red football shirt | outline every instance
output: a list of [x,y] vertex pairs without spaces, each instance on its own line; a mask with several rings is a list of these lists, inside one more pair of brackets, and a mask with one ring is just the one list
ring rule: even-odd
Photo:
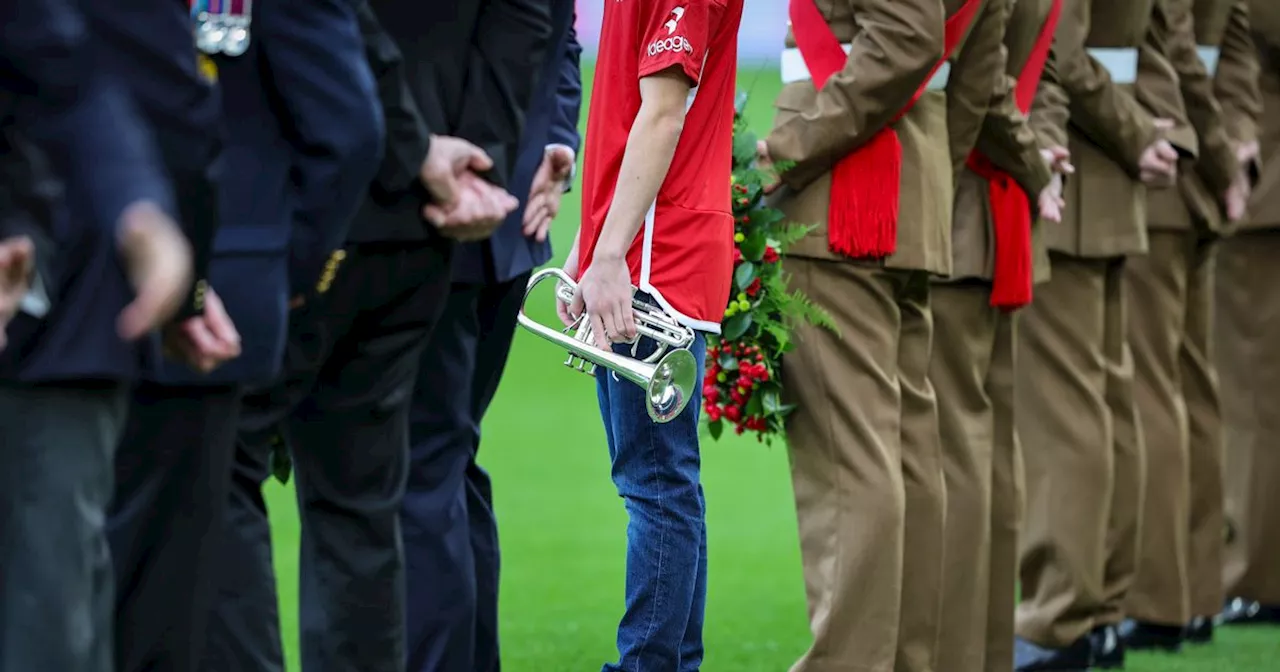
[[579,269],[588,269],[598,237],[611,204],[628,138],[641,104],[639,79],[676,66],[693,82],[682,132],[670,169],[627,256],[634,285],[653,296],[664,309],[686,326],[717,334],[731,287],[733,252],[730,188],[738,32],[744,0],[604,0],[604,13],[585,141],[582,220],[580,234]]

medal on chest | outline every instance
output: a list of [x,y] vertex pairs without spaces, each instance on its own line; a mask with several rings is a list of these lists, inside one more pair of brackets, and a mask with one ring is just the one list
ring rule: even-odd
[[193,19],[195,23],[195,39],[197,48],[204,53],[211,55],[219,54],[232,57],[244,54],[250,44],[250,29],[252,9],[252,0],[195,0],[191,3]]

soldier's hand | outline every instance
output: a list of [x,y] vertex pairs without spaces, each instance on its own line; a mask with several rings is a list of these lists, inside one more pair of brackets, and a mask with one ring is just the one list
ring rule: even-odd
[[1062,218],[1062,212],[1065,207],[1065,201],[1062,195],[1063,189],[1063,179],[1061,174],[1055,174],[1051,180],[1050,184],[1043,189],[1038,198],[1038,208],[1040,217],[1048,222],[1060,223]]
[[1224,194],[1225,209],[1228,219],[1232,222],[1240,221],[1246,216],[1252,188],[1247,170],[1243,165]]
[[29,289],[35,261],[35,249],[33,241],[28,236],[16,236],[0,241],[0,351],[6,346],[5,329],[10,320],[15,316],[25,295]]
[[504,190],[470,173],[464,173],[459,180],[460,190],[456,205],[452,208],[444,208],[436,204],[427,205],[424,209],[424,216],[435,225],[442,235],[464,242],[486,239],[501,224],[504,218],[518,206],[518,201]]
[[763,187],[766,194],[770,194],[774,192],[780,184],[780,179],[774,167],[774,162],[767,144],[766,140],[758,140],[757,144],[756,159],[756,167],[761,170],[771,174],[772,180]]
[[189,243],[173,220],[154,203],[138,202],[129,206],[122,215],[117,231],[118,247],[124,261],[128,277],[135,291],[135,298],[119,315],[117,325],[118,335],[127,340],[136,340],[167,322],[181,306],[192,285],[192,253]]
[[241,352],[240,336],[220,299],[210,288],[205,294],[204,313],[176,324],[167,325],[164,330],[164,347],[167,355],[179,359],[198,371],[208,373],[224,363],[238,357]]
[[566,183],[572,170],[574,158],[572,152],[566,147],[554,146],[548,148],[533,181],[524,213],[522,231],[523,235],[540,243],[547,239],[550,226],[558,213]]
[[1074,167],[1070,162],[1070,153],[1067,148],[1060,146],[1053,146],[1046,149],[1042,149],[1040,153],[1042,157],[1051,171],[1059,175],[1068,175],[1074,173]]
[[1239,144],[1236,148],[1237,161],[1243,165],[1248,165],[1258,158],[1260,150],[1259,142],[1255,140]]
[[429,152],[421,167],[420,178],[428,191],[441,207],[450,209],[456,206],[461,192],[460,178],[467,173],[487,170],[492,167],[492,160],[485,152],[468,141],[449,136],[432,136]]
[[1141,182],[1154,187],[1170,187],[1176,182],[1178,155],[1177,151],[1165,136],[1175,126],[1171,120],[1162,118],[1153,120],[1157,133],[1157,138],[1145,149],[1140,158],[1139,162]]

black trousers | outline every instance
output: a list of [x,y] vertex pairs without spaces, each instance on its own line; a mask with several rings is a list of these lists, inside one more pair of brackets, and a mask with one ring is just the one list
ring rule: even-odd
[[284,377],[272,388],[248,392],[243,408],[228,513],[229,527],[219,557],[221,576],[204,668],[210,672],[282,670],[270,549],[270,531],[260,490],[274,445],[283,441],[292,456],[302,528],[300,567],[300,621],[303,670],[307,671],[401,672],[404,665],[404,566],[399,517],[408,460],[408,410],[419,358],[448,296],[449,271],[447,246],[359,245],[348,248],[346,260],[330,291],[292,316]]
[[52,386],[20,386],[0,383],[0,577],[0,672],[110,672],[112,668],[112,570],[104,522],[112,488],[112,455],[125,420],[127,389],[115,384],[72,384]]
[[115,456],[116,489],[108,525],[116,579],[116,672],[186,672],[198,669],[214,595],[215,557],[224,522],[241,394],[240,386],[170,386],[144,382],[133,390],[126,426]]
[[489,474],[476,463],[482,419],[496,391],[507,360],[529,274],[508,282],[486,285],[454,284],[443,314],[423,354],[414,393],[410,426],[411,451],[408,484],[401,515],[407,566],[409,672],[495,672],[499,671],[498,626],[499,549]]

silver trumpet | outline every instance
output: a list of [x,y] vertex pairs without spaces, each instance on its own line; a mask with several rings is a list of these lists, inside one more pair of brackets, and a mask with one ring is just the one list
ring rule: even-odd
[[[523,304],[518,317],[519,324],[541,337],[570,351],[565,365],[594,376],[597,366],[602,366],[645,389],[647,412],[655,423],[669,422],[683,411],[691,397],[698,373],[696,359],[687,349],[695,337],[692,330],[680,324],[660,309],[633,298],[634,315],[638,336],[651,338],[658,344],[656,352],[642,360],[603,350],[597,346],[588,315],[582,313],[569,328],[559,330],[540,324],[527,316]],[[572,303],[576,289],[576,282],[560,269],[550,268],[534,273],[526,287],[525,302],[538,284],[547,279],[557,279],[556,293],[558,300],[566,304]]]

